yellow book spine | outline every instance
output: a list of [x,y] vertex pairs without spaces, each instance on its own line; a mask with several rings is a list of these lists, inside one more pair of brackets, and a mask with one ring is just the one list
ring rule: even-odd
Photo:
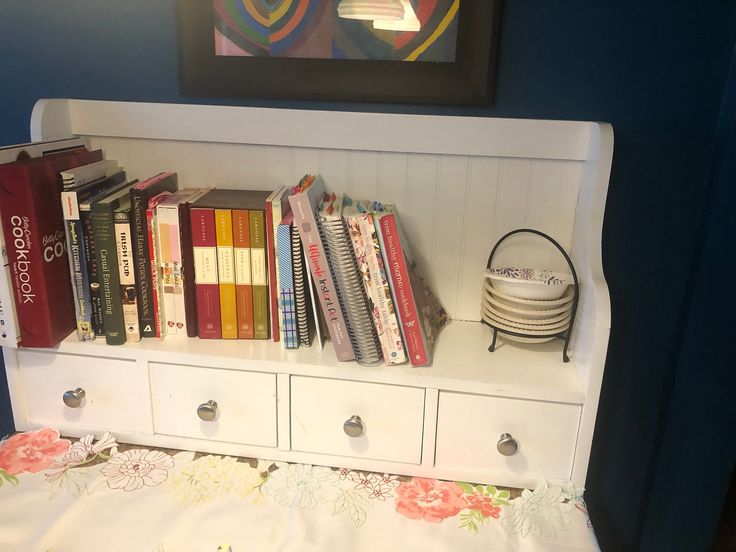
[[237,315],[235,281],[235,272],[233,242],[232,222],[231,209],[215,209],[215,221],[217,246],[218,268],[220,300],[222,332],[222,339],[237,339],[238,335],[237,326]]

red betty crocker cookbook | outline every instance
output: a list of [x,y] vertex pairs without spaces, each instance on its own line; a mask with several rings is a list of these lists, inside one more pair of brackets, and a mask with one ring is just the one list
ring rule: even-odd
[[65,240],[65,231],[60,196],[62,188],[59,172],[72,168],[102,160],[102,150],[90,152],[83,148],[41,158],[34,158],[0,165],[0,212],[6,242],[14,299],[16,304],[22,347],[53,347],[76,329],[73,299]]

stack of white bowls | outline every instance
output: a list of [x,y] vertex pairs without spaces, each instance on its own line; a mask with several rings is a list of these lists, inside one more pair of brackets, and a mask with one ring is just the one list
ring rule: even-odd
[[568,329],[572,315],[574,292],[571,276],[546,270],[523,268],[495,268],[486,270],[484,276],[481,304],[481,316],[484,321],[497,329],[524,335],[517,336],[499,332],[502,338],[519,342],[539,343],[551,340]]

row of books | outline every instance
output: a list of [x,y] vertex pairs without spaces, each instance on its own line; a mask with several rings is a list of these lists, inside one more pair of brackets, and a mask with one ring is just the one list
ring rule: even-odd
[[[181,335],[200,338],[273,339],[289,349],[323,343],[328,334],[339,360],[355,360],[364,364],[430,364],[434,340],[447,321],[447,314],[420,276],[394,207],[328,193],[321,178],[310,175],[272,192],[259,190],[179,189],[176,172],[164,172],[141,181],[129,180],[117,161],[104,159],[101,151],[89,151],[77,138],[47,145],[24,145],[0,151],[0,213],[7,257],[0,283],[0,327],[3,345],[18,343],[26,347],[52,347],[74,330],[82,342],[104,336],[108,344]],[[14,159],[21,150],[27,158]]]

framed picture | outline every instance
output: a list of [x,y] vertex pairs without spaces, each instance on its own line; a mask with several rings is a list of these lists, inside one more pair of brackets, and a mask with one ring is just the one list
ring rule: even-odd
[[181,93],[188,95],[222,97],[470,105],[488,105],[492,99],[500,18],[500,0],[391,0],[410,5],[419,24],[419,31],[376,29],[374,21],[342,18],[337,11],[341,0],[177,0],[177,28]]

